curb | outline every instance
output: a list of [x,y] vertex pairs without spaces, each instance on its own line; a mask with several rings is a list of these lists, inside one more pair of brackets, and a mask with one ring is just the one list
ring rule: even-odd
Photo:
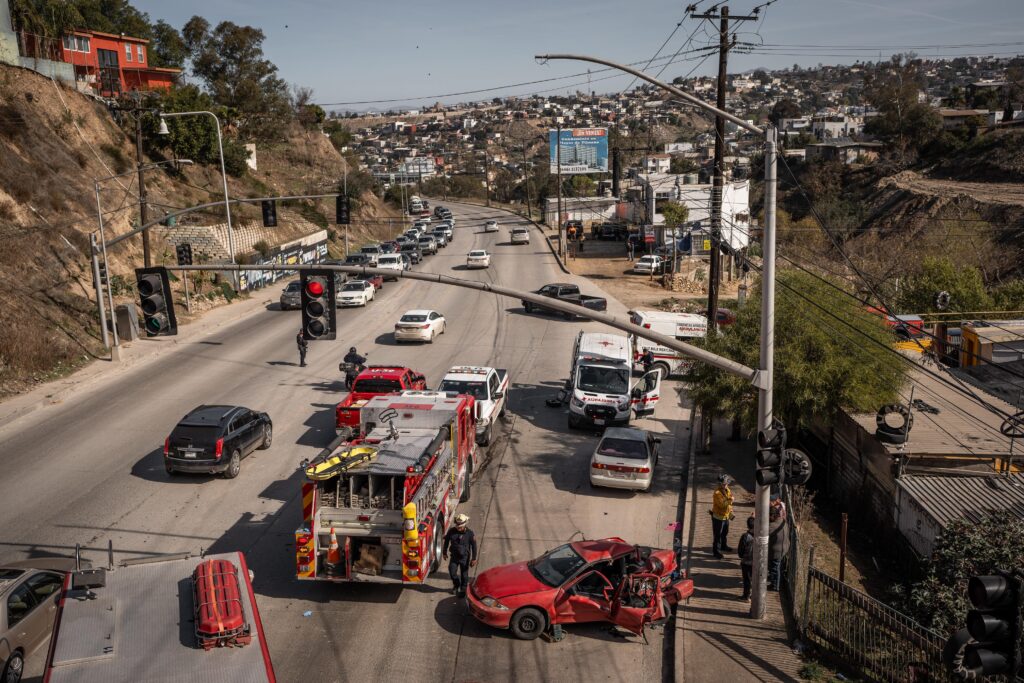
[[[704,420],[703,415],[698,416],[698,408],[694,406],[691,413],[690,427],[687,444],[688,459],[687,470],[687,484],[680,531],[681,537],[685,537],[685,542],[681,545],[680,554],[685,553],[685,559],[681,563],[684,572],[689,576],[690,560],[695,528],[695,517],[693,510],[696,504],[695,485],[696,453],[693,447],[695,434],[699,420]],[[682,627],[683,615],[681,605],[677,605],[674,632],[674,659],[673,664],[674,682],[681,683],[685,680],[685,659],[684,655],[685,639],[685,632]]]

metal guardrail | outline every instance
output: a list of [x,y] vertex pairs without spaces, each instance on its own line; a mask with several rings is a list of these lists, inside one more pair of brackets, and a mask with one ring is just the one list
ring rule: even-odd
[[941,656],[945,638],[917,623],[913,619],[810,565],[807,570],[802,619],[805,640],[836,660],[856,670],[867,680],[888,683],[951,683],[955,680],[943,666]]

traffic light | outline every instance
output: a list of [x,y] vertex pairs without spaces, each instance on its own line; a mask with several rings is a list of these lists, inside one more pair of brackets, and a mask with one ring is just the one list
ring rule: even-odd
[[303,337],[307,340],[336,339],[335,277],[332,270],[304,270],[300,272],[302,323]]
[[963,667],[978,677],[1005,673],[1012,680],[1021,667],[1022,607],[1024,603],[1024,588],[1020,574],[1001,572],[995,575],[973,576],[968,581],[968,596],[973,608],[967,613],[967,631],[976,642],[968,644],[963,654]]
[[756,458],[757,470],[755,474],[755,478],[758,485],[765,486],[784,483],[785,472],[783,467],[786,436],[785,427],[779,426],[774,428],[759,431],[757,439],[758,451]]
[[144,318],[144,325],[147,335],[151,337],[160,336],[173,336],[177,334],[176,319],[173,308],[172,294],[166,268],[162,267],[136,268],[136,282],[141,301],[141,306]]
[[276,201],[272,200],[263,200],[261,204],[262,209],[263,227],[277,227]]
[[190,243],[181,243],[176,246],[176,250],[177,262],[179,266],[186,265],[193,265],[193,260],[192,247]]
[[790,448],[785,450],[784,454],[783,469],[785,482],[790,485],[802,485],[808,482],[812,473],[812,464],[807,454],[802,451]]
[[350,201],[348,197],[343,195],[338,195],[336,198],[336,224],[341,225],[346,225],[350,224]]
[[104,287],[108,285],[108,276],[107,271],[106,264],[103,260],[99,260],[98,265],[100,285]]

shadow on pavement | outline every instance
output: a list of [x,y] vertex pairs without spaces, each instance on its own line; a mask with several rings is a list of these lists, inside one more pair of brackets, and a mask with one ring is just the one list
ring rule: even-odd
[[320,448],[326,447],[335,437],[336,418],[335,413],[335,404],[310,404],[315,408],[321,408],[310,415],[304,422],[307,430],[301,434],[295,442],[296,445]]
[[284,361],[266,361],[266,365],[277,366],[290,366],[297,367],[300,365],[296,362]]
[[196,485],[210,482],[221,475],[181,472],[170,475],[166,472],[163,460],[163,447],[161,446],[151,451],[133,465],[130,472],[132,476],[146,480],[160,483]]

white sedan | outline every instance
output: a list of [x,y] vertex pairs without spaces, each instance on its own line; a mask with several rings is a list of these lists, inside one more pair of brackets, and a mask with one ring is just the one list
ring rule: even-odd
[[484,225],[483,232],[499,232],[499,227],[497,221],[493,220],[488,220]]
[[395,342],[411,341],[432,342],[437,335],[444,333],[446,325],[445,317],[434,310],[419,309],[406,312],[395,325],[394,332],[394,338]]
[[348,282],[343,285],[338,295],[337,303],[338,307],[359,306],[366,306],[368,302],[374,299],[375,293],[375,288],[372,283],[364,280],[354,280]]
[[491,256],[486,250],[473,250],[468,253],[466,265],[467,268],[488,268],[490,264]]

